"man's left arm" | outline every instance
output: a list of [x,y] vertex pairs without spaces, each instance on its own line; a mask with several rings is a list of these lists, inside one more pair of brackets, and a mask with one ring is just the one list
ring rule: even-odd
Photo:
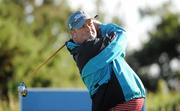
[[[87,64],[83,67],[82,73],[92,73],[99,69],[103,68],[105,66],[113,61],[117,56],[120,56],[124,57],[125,56],[125,52],[127,41],[126,37],[125,32],[124,30],[118,30],[114,31],[110,31],[112,32],[108,31],[111,33],[113,32],[115,34],[110,37],[113,37],[112,42],[106,47],[96,56],[89,60]],[[97,70],[94,70],[95,69]]]

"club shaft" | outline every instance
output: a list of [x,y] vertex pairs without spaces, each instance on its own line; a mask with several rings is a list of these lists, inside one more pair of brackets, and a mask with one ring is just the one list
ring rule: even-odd
[[65,45],[66,44],[63,45],[58,49],[50,56],[43,62],[35,68],[32,72],[32,74],[34,74],[44,65],[57,54]]

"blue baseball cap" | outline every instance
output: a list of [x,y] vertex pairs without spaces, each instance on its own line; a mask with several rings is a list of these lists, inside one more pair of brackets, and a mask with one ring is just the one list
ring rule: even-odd
[[87,19],[90,19],[90,16],[86,13],[83,11],[77,11],[73,13],[69,16],[68,21],[68,26],[69,30],[78,29],[82,27]]

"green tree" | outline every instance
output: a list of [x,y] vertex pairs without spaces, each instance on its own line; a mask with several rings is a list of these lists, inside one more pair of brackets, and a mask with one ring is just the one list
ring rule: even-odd
[[[180,60],[180,49],[179,51],[180,43],[180,37],[179,39],[180,31],[180,23],[179,21],[180,17],[178,13],[174,13],[168,10],[169,7],[163,7],[164,11],[166,8],[166,14],[165,12],[160,14],[162,10],[155,12],[160,15],[161,21],[156,25],[154,30],[148,33],[150,38],[149,41],[143,44],[143,48],[137,51],[136,51],[131,55],[128,58],[129,61],[139,73],[143,73],[145,75],[139,75],[141,76],[146,87],[154,92],[157,88],[157,84],[159,79],[164,79],[167,83],[170,89],[175,88],[175,89],[179,86],[171,86],[170,81],[171,80],[175,81],[178,77],[178,73],[172,70],[170,64],[170,63],[173,59]],[[149,69],[152,64],[156,64],[159,68],[160,70],[158,75],[160,76],[154,78],[148,75],[150,75]],[[180,78],[178,78],[178,82],[179,80]],[[155,13],[150,13],[153,14]]]
[[17,87],[18,83],[24,81],[30,87],[49,87],[47,86],[56,87],[74,87],[81,86],[81,82],[79,78],[78,72],[72,59],[68,52],[64,49],[50,62],[39,71],[38,74],[32,75],[31,73],[34,68],[43,61],[68,39],[66,24],[67,18],[71,11],[68,5],[65,0],[60,0],[56,4],[57,0],[44,0],[41,5],[37,5],[34,0],[13,0],[15,1],[7,0],[1,0],[0,3],[0,100],[4,99],[8,100],[8,95],[11,94],[17,95]]

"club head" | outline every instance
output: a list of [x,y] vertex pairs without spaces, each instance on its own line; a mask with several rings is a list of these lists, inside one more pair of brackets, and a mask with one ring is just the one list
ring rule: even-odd
[[18,86],[18,90],[19,94],[23,97],[26,97],[28,93],[27,87],[26,86],[24,82],[21,82]]

